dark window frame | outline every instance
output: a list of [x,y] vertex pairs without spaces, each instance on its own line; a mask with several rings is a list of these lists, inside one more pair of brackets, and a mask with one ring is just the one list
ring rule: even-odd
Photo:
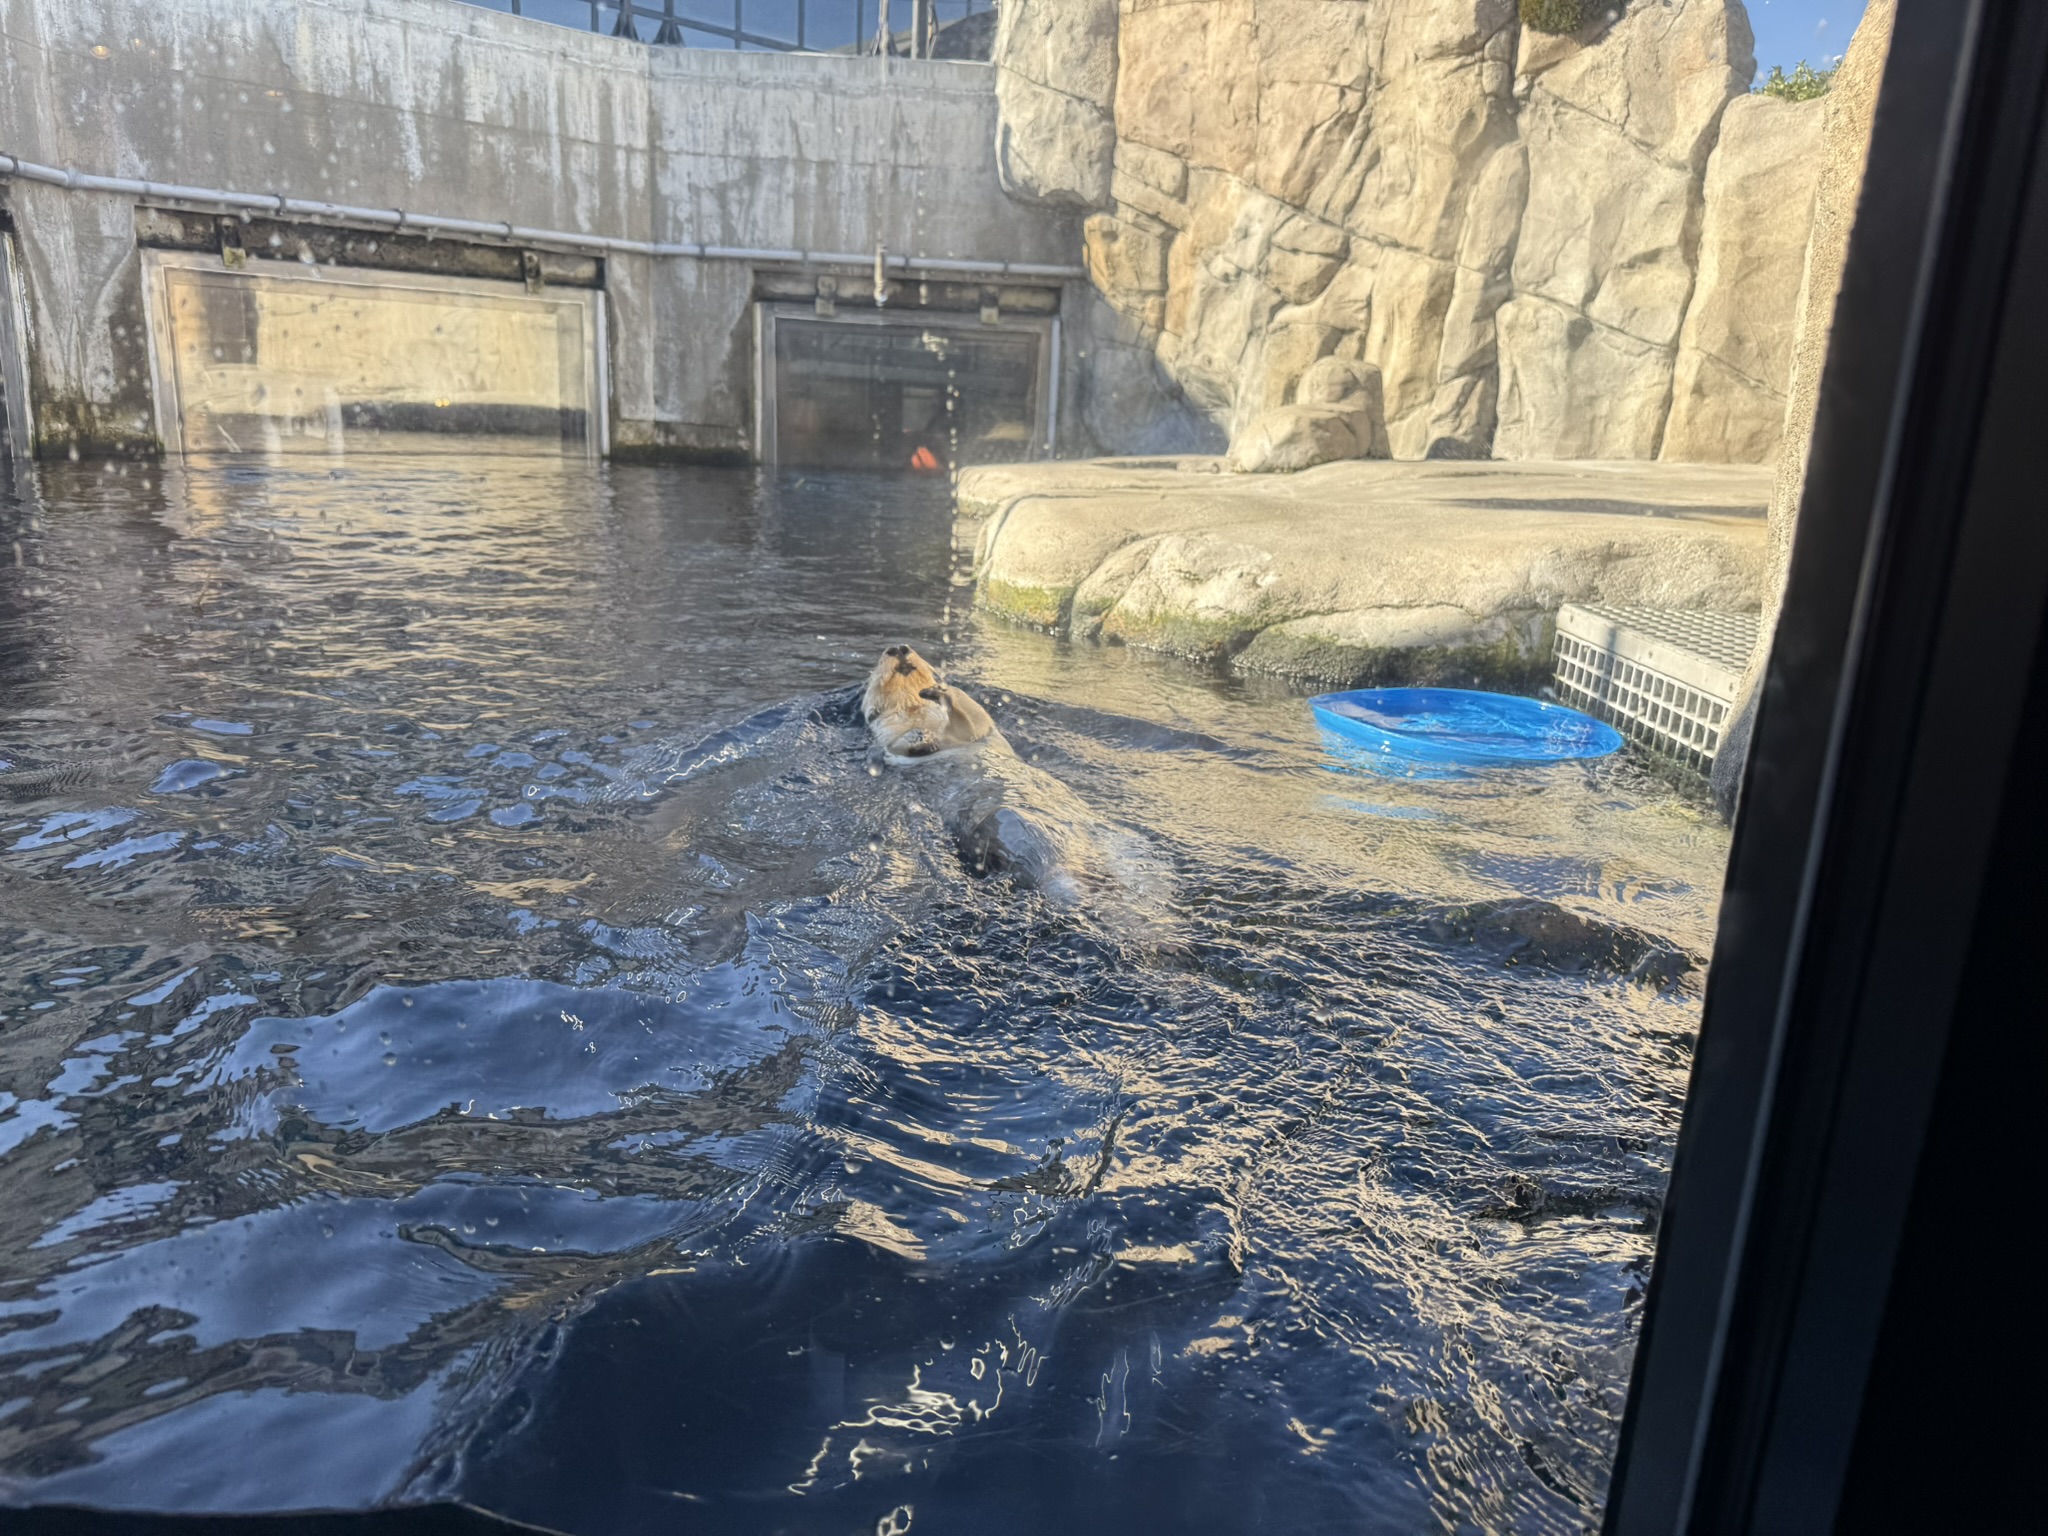
[[1986,1178],[2017,1182],[2020,1167],[1993,1154],[2011,1126],[1937,1120],[1944,1080],[1976,1070],[1985,1034],[1956,1026],[1966,983],[1987,981],[1980,928],[2021,892],[1994,889],[1998,843],[2040,822],[2015,745],[2045,680],[2034,670],[2048,575],[2048,533],[2035,506],[2045,455],[2032,366],[2048,342],[2048,298],[2025,274],[2048,270],[2047,8],[2024,0],[1900,0],[1821,390],[1785,603],[1767,671],[1724,892],[1721,925],[1605,1525],[1608,1534],[1979,1528],[1972,1513],[2002,1506],[2025,1464],[1990,1452],[2014,1436],[2013,1424],[1973,1425],[1974,1448],[1928,1436],[1917,1458],[1883,1465],[1870,1438],[1896,1418],[1902,1382],[1889,1359],[1956,1331],[1953,1321],[1893,1306],[1892,1277],[1925,1265],[1938,1228],[1913,1213],[1928,1148],[1978,1147]]

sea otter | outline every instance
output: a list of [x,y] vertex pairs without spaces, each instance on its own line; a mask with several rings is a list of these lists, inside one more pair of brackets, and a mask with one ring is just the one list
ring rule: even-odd
[[929,663],[907,645],[889,646],[872,670],[863,691],[862,714],[886,760],[899,765],[945,752],[976,748],[989,741],[1003,741],[988,713],[968,693],[943,686]]
[[1091,892],[1112,894],[1111,908],[1135,916],[1134,898],[1157,893],[1162,882],[1152,861],[1130,836],[1104,824],[1060,781],[1020,760],[982,705],[964,690],[941,682],[928,662],[907,645],[889,646],[870,672],[862,694],[862,714],[885,763],[910,770],[905,776],[951,831],[970,870],[978,874],[1007,873],[1062,906],[1079,906]]

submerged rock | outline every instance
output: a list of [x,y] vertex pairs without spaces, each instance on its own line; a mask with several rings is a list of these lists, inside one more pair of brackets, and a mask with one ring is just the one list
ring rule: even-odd
[[1661,1216],[1663,1202],[1661,1191],[1617,1184],[1598,1184],[1585,1187],[1556,1187],[1523,1173],[1510,1176],[1494,1194],[1494,1198],[1474,1214],[1481,1220],[1506,1220],[1530,1226],[1551,1219],[1596,1216],[1620,1209],[1634,1210],[1652,1227]]
[[102,765],[89,761],[70,761],[35,763],[13,760],[0,761],[0,798],[29,799],[58,794],[93,782],[102,775]]
[[1613,975],[1654,985],[1667,985],[1687,975],[1698,964],[1692,956],[1651,935],[1572,912],[1553,903],[1534,898],[1510,898],[1438,910],[1425,919],[1425,930],[1440,944],[1474,946],[1505,964],[1531,966],[1556,971]]

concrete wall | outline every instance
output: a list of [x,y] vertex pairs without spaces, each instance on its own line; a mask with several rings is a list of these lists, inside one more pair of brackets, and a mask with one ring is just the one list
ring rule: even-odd
[[[82,171],[435,213],[647,240],[891,252],[925,256],[1063,263],[1077,259],[1079,235],[1064,215],[1014,203],[998,187],[994,72],[979,64],[654,48],[436,0],[0,0],[0,152]],[[154,429],[132,200],[14,181],[0,184],[21,252],[39,440],[88,452],[148,449]],[[621,452],[729,455],[746,450],[751,403],[750,268],[739,262],[625,256],[608,259],[613,445]]]

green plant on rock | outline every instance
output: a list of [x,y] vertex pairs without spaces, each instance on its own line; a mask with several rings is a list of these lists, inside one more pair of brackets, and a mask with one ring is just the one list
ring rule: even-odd
[[1774,65],[1765,81],[1755,88],[1758,93],[1784,100],[1797,101],[1811,100],[1827,94],[1836,71],[1834,67],[1817,70],[1801,59],[1789,76],[1781,65]]
[[1556,34],[1576,33],[1585,24],[1599,0],[1520,0],[1519,10],[1522,24],[1533,31]]

